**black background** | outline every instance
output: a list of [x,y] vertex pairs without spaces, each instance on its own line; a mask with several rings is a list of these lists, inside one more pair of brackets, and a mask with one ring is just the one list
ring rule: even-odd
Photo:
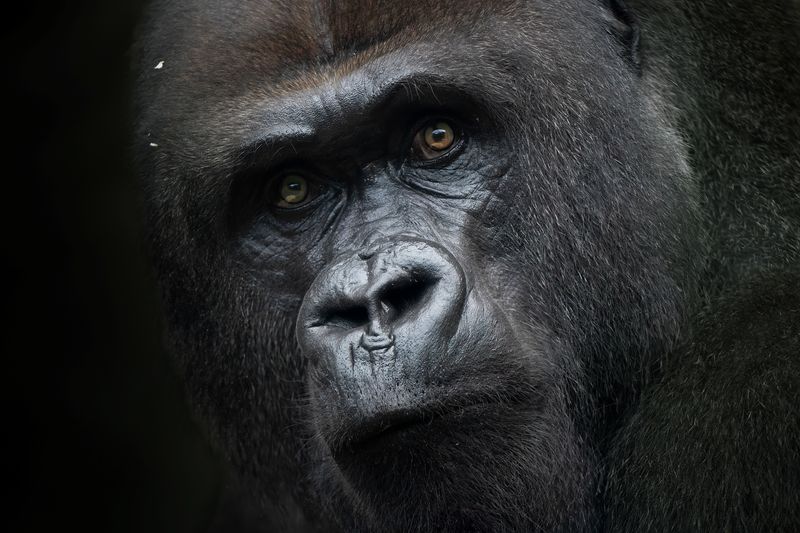
[[56,531],[75,527],[77,531],[203,531],[215,509],[222,472],[219,460],[203,439],[184,403],[180,386],[172,374],[161,341],[161,320],[155,286],[143,251],[137,183],[130,159],[130,46],[144,3],[130,0],[65,2],[60,6],[41,3],[3,9],[3,103],[6,111],[3,129],[2,256],[4,267],[2,358],[3,456],[3,531]]

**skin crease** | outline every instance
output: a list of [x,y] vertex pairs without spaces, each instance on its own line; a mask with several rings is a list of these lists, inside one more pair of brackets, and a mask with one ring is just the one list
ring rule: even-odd
[[[254,500],[259,511],[251,530],[332,531],[583,531],[792,530],[800,527],[798,357],[800,350],[800,120],[799,13],[788,0],[766,7],[737,2],[590,1],[270,1],[155,1],[137,42],[137,145],[153,261],[161,283],[172,350],[194,411],[237,473],[239,491],[229,500]],[[417,133],[444,121],[457,139],[438,159],[413,147]],[[297,175],[307,180],[309,199],[295,208],[279,203],[282,178]]]

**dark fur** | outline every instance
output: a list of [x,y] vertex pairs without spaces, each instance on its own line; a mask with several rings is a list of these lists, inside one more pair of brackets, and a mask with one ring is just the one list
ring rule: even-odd
[[[800,342],[800,16],[796,3],[643,0],[634,2],[448,1],[425,3],[387,1],[295,2],[157,2],[139,42],[138,138],[153,255],[162,285],[176,361],[197,414],[263,507],[266,527],[362,530],[792,530],[800,527],[800,442],[798,381]],[[478,288],[502,308],[526,349],[497,364],[467,357],[458,372],[502,375],[514,367],[536,382],[541,403],[461,427],[455,423],[415,456],[416,468],[384,458],[362,476],[344,481],[314,423],[321,410],[309,395],[306,362],[295,344],[294,321],[304,293],[323,266],[375,233],[395,234],[401,230],[433,235],[467,266]],[[482,124],[456,177],[475,176],[475,198],[443,199],[391,191],[391,203],[365,196],[360,216],[339,220],[332,231],[279,232],[264,222],[244,178],[269,167],[282,147],[260,142],[295,113],[319,126],[313,149],[318,160],[359,160],[358,109],[378,89],[359,73],[372,67],[382,76],[428,67],[430,74],[403,87],[407,93],[441,101],[451,91],[468,100]],[[306,102],[333,77],[342,81],[341,96],[319,109]],[[416,43],[438,43],[420,53]]]

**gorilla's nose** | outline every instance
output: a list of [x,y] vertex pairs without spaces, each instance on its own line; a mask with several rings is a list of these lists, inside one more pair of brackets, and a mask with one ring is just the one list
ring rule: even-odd
[[399,363],[406,369],[426,364],[425,360],[443,354],[458,325],[465,301],[465,277],[462,268],[450,253],[437,244],[417,239],[403,239],[390,242],[381,242],[343,258],[319,274],[305,296],[297,322],[297,338],[303,351],[325,374],[352,375],[362,370],[374,376],[376,366],[392,366]]

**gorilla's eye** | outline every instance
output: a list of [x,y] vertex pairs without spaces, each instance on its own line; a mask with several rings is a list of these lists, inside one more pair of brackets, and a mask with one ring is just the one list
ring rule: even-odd
[[280,180],[278,193],[274,199],[273,202],[276,207],[287,209],[295,208],[300,206],[307,202],[310,198],[310,185],[307,179],[297,174],[291,174],[284,175]]
[[449,123],[440,119],[436,119],[426,123],[416,132],[412,145],[412,152],[415,157],[420,160],[427,161],[439,158],[448,153],[457,145],[460,139],[456,129]]

